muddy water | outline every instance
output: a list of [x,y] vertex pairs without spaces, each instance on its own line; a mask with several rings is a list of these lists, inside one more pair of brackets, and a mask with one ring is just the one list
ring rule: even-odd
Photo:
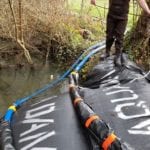
[[[16,100],[29,95],[39,88],[41,88],[47,84],[51,82],[60,76],[61,73],[60,73],[58,68],[56,66],[52,65],[45,65],[47,66],[42,66],[35,69],[32,69],[28,67],[26,67],[19,69],[12,68],[10,69],[6,69],[0,70],[0,117],[2,117],[9,106]],[[50,89],[46,92],[40,95],[42,95],[48,93],[48,95],[56,95],[61,93],[65,91],[66,90],[67,82],[64,83],[59,85],[54,88]]]

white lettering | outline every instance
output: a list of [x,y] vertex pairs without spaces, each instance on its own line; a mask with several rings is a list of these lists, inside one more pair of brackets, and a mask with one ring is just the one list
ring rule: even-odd
[[129,89],[129,87],[122,87],[118,84],[119,85],[116,85],[104,88],[103,91],[109,91],[113,89]]
[[[132,129],[127,131],[131,134],[139,134],[146,135],[150,135],[150,119],[147,120],[142,122],[138,124],[131,128]],[[143,129],[144,128],[146,129]]]
[[[22,148],[20,149],[23,150],[27,150],[31,148],[35,145],[45,140],[46,139],[55,135],[55,131],[51,131],[53,132],[50,132],[44,135],[39,138],[38,138],[29,144],[25,146]],[[50,149],[50,148],[49,147],[49,149]]]
[[54,123],[54,119],[28,119],[30,120],[25,120],[21,122],[25,124],[34,123]]
[[[147,106],[145,101],[139,101],[139,96],[132,90],[128,87],[121,87],[119,83],[118,85],[110,86],[111,87],[106,87],[103,89],[104,93],[105,91],[107,96],[114,96],[114,98],[110,99],[111,104],[112,103],[116,103],[115,112],[117,113],[118,117],[124,120],[131,119],[139,118],[143,117],[147,117],[150,116],[150,110],[148,106]],[[150,119],[143,121],[132,127],[128,130],[128,133],[133,134],[150,135]],[[135,113],[133,112],[135,111],[131,111],[132,114],[129,114],[130,111],[127,112],[129,113],[125,113],[125,110],[133,109],[133,108],[138,110],[139,109],[141,110]],[[127,93],[128,97],[124,95],[126,95]],[[115,98],[116,97],[118,98]]]
[[40,137],[45,134],[46,134],[46,132],[42,132],[40,133],[26,137],[19,140],[19,143],[25,142],[30,140],[39,138]]
[[[28,119],[29,119],[41,116],[52,112],[55,110],[55,105],[54,107],[55,103],[49,103],[51,104],[47,104],[33,109],[27,111],[25,118]],[[42,112],[36,112],[42,109],[47,108],[48,106],[48,110],[40,111]]]
[[[45,130],[43,132],[38,132],[38,130],[40,131],[41,128],[45,128],[45,127],[50,125],[50,123],[54,123],[54,119],[42,119],[41,116],[48,114],[54,111],[55,109],[55,103],[49,103],[29,110],[26,112],[25,117],[26,120],[23,120],[22,123],[25,124],[30,124],[29,128],[25,131],[20,134],[21,139],[20,137],[19,143],[23,143],[29,141],[28,144],[27,144],[20,149],[23,150],[57,150],[57,148],[51,147],[48,144],[47,147],[37,147],[36,145],[41,142],[45,140],[50,137],[54,136],[55,135],[55,131],[50,131],[52,132]],[[41,101],[44,102],[51,99],[52,98],[46,98]],[[41,102],[34,104],[35,107],[35,105],[41,103]]]
[[134,93],[132,90],[128,89],[122,89],[124,90],[120,90],[109,92],[107,92],[106,95],[110,95],[120,93],[128,92],[132,94]]
[[28,130],[27,130],[24,132],[20,134],[20,137],[24,136],[33,132],[39,129],[49,125],[50,124],[42,124],[38,125],[36,124],[32,124],[31,128]]
[[57,97],[58,96],[53,96],[51,97],[50,97],[43,99],[38,102],[31,105],[31,106],[35,106],[36,105],[50,100]]
[[122,110],[123,108],[128,107],[129,110],[129,106],[136,106],[136,104],[134,103],[126,103],[124,104],[120,104],[116,106],[115,110],[118,114],[118,117],[125,120],[130,119],[143,117],[148,116],[150,115],[150,110],[148,108],[144,108],[145,113],[143,114],[130,115],[130,116],[125,115],[123,111]]
[[132,97],[125,97],[116,99],[112,99],[111,102],[113,103],[120,102],[124,101],[122,102],[127,101],[134,100],[138,99],[139,96],[136,94],[132,94]]

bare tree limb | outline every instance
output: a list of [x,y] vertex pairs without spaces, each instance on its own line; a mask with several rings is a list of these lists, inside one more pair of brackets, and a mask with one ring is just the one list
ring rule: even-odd
[[12,1],[10,0],[8,0],[9,6],[13,17],[15,28],[15,39],[16,41],[23,50],[24,52],[24,54],[28,62],[28,63],[33,64],[33,61],[32,60],[29,52],[26,48],[24,42],[23,34],[22,23],[22,0],[18,0],[18,11],[19,19],[18,17],[19,21],[19,24],[17,24],[17,19],[15,18],[17,18],[14,12],[13,6],[12,5]]
[[18,39],[18,32],[17,23],[14,11],[12,5],[12,1],[10,0],[8,0],[9,5],[12,15],[14,21],[15,29],[15,38]]

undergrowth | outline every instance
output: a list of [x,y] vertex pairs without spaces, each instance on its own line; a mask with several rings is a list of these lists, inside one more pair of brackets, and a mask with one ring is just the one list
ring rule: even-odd
[[[95,41],[100,40],[105,31],[101,27],[100,23],[96,21],[91,17],[85,14],[85,15],[80,16],[68,9],[66,3],[61,0],[45,0],[44,2],[40,0],[15,0],[4,0],[0,2],[0,56],[4,61],[0,62],[1,66],[7,62],[20,64],[24,62],[30,62],[29,56],[34,64],[38,60],[43,60],[46,62],[50,60],[54,62],[72,63],[72,61],[83,51],[80,51],[84,49],[90,45]],[[28,52],[28,55],[25,53]]]

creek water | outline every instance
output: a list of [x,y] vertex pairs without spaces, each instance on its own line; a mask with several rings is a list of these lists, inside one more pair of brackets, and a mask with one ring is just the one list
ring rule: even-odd
[[[6,111],[9,106],[13,104],[16,100],[24,97],[29,95],[34,92],[38,89],[42,88],[47,84],[48,84],[60,76],[61,72],[60,73],[59,68],[54,65],[47,65],[43,66],[32,69],[29,67],[24,67],[20,69],[13,68],[9,69],[4,69],[0,70],[0,117],[2,117]],[[46,90],[48,91],[44,93],[37,96],[43,95],[48,93],[48,95],[57,95],[64,92],[66,90],[67,86],[67,81],[66,81],[53,88]]]

